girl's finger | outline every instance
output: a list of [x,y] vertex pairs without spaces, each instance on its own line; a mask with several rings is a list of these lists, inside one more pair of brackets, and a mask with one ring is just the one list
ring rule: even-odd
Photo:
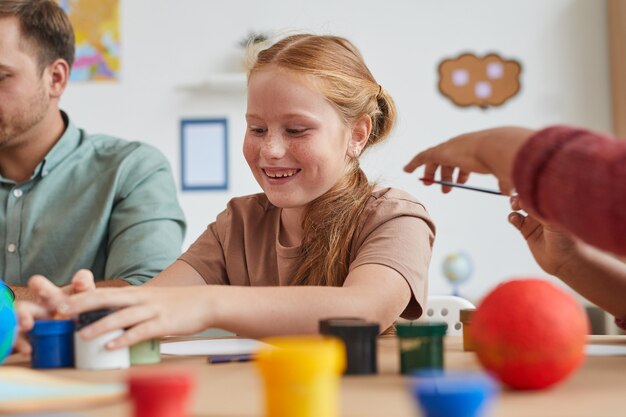
[[145,321],[157,317],[158,313],[155,309],[145,305],[139,305],[126,308],[115,312],[93,323],[79,331],[80,337],[89,340],[111,331],[122,329],[131,328]]
[[94,291],[89,291],[76,294],[68,298],[65,303],[59,305],[58,310],[60,313],[71,316],[84,312],[104,308],[119,308],[140,303],[143,299],[142,294],[149,290],[146,288],[126,287],[128,288],[114,288],[98,289]]
[[158,323],[157,319],[151,319],[143,322],[127,330],[117,338],[109,342],[105,347],[110,350],[111,350],[133,345],[142,341],[163,336],[163,328]]

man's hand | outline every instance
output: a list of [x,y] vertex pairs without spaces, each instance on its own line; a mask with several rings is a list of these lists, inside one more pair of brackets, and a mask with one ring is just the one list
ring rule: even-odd
[[49,319],[58,317],[57,311],[60,305],[64,304],[69,296],[75,294],[96,289],[93,274],[87,270],[79,270],[72,279],[71,284],[61,288],[55,285],[45,277],[41,275],[36,275],[30,278],[28,284],[28,288],[36,297],[35,301],[17,301],[15,305],[18,321],[18,328],[19,330],[15,345],[15,350],[24,354],[28,354],[32,351],[26,335],[33,327],[36,319]]
[[[10,287],[16,294],[15,301],[29,301],[37,303],[39,302],[41,297],[38,291],[45,290],[41,285],[47,285],[41,283],[40,278],[49,283],[51,282],[48,279],[41,275],[34,275],[29,280],[28,287],[17,286],[11,285]],[[95,288],[94,279],[93,274],[88,270],[83,269],[76,272],[69,285],[60,288],[54,287],[57,289],[61,289],[65,294],[70,295]],[[122,281],[120,280],[111,280],[114,281]]]

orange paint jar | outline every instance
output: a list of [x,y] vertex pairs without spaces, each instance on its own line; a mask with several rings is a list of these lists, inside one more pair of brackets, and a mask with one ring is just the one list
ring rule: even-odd
[[470,333],[472,317],[476,310],[477,309],[461,309],[460,312],[460,320],[463,325],[463,347],[464,351],[475,351],[475,345]]

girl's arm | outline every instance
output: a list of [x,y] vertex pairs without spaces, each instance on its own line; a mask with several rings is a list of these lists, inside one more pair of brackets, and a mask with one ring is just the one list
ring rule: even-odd
[[173,334],[191,334],[213,326],[234,332],[242,336],[258,338],[281,334],[317,333],[319,319],[341,316],[355,316],[379,323],[384,330],[403,312],[411,297],[411,291],[408,284],[400,274],[391,268],[375,264],[367,264],[356,268],[349,274],[343,287],[316,287],[310,286],[274,287],[206,286],[159,288],[155,285],[133,288],[104,289],[75,295],[65,304],[59,307],[66,315],[107,307],[122,307],[119,311],[104,318],[81,331],[81,336],[89,339],[115,329],[130,328],[124,334],[109,344],[108,349],[132,345],[142,340]]
[[356,268],[349,274],[343,287],[300,286],[296,287],[214,287],[216,296],[215,325],[245,336],[258,338],[273,335],[301,333],[318,333],[319,320],[332,317],[357,317],[379,323],[382,329],[389,327],[402,313],[410,300],[411,292],[408,284],[398,272],[384,265],[367,264]]
[[143,286],[171,287],[172,286],[185,286],[202,285],[206,284],[201,275],[192,267],[184,261],[177,260],[153,278],[146,282]]
[[[91,291],[100,286],[94,282],[93,274],[87,270],[80,270],[75,274],[70,285],[60,288],[41,275],[34,276],[29,280],[27,289],[32,295],[32,301],[18,300],[16,306],[19,328],[19,332],[14,349],[27,355],[32,351],[26,335],[32,328],[36,319],[50,319],[56,312],[58,306],[66,303],[67,297],[75,293]],[[204,285],[205,281],[192,267],[182,261],[176,261],[155,277],[142,286],[156,286],[160,287]],[[109,284],[118,282],[128,289],[132,289],[126,281],[118,280],[102,281]],[[104,287],[113,287],[121,285],[104,285]]]

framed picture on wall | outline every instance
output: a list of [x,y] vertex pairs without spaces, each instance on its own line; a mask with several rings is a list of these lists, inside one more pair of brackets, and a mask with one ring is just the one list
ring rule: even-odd
[[216,119],[183,119],[180,124],[181,144],[181,187],[183,191],[204,190],[228,190],[228,132],[227,121],[224,117]]

